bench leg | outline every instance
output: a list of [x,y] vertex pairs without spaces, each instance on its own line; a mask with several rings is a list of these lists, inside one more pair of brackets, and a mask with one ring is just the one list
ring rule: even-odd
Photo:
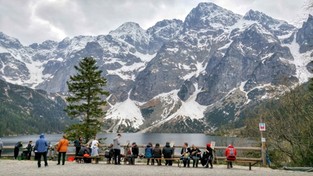
[[252,167],[251,162],[249,162],[249,170],[253,170],[250,168]]

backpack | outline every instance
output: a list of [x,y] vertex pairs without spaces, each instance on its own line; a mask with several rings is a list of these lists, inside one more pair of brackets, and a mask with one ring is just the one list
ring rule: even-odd
[[234,149],[232,148],[228,149],[231,151],[229,152],[230,154],[228,155],[234,157],[235,156],[234,151]]
[[151,147],[147,147],[145,151],[145,157],[148,158],[152,158],[152,152],[153,152]]
[[227,156],[227,160],[236,160],[235,151],[234,153],[234,148],[229,148],[229,155]]

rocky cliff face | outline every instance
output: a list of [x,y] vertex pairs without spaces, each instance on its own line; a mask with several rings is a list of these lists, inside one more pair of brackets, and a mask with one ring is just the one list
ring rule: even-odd
[[176,20],[163,20],[146,30],[142,29],[138,24],[131,22],[124,23],[118,28],[107,35],[93,36],[79,36],[72,38],[67,38],[60,42],[48,41],[23,47],[17,40],[3,34],[0,35],[0,77],[6,81],[52,92],[66,92],[67,88],[65,83],[71,75],[75,74],[73,69],[82,57],[91,56],[96,58],[99,66],[108,80],[107,89],[113,94],[109,97],[110,107],[108,112],[106,127],[108,131],[126,130],[130,131],[157,132],[163,131],[170,132],[192,132],[215,131],[221,124],[230,123],[240,119],[240,111],[252,104],[276,96],[284,92],[284,87],[306,82],[312,74],[308,70],[311,66],[313,20],[311,15],[300,29],[293,26],[284,21],[274,19],[261,12],[250,10],[243,16],[237,14],[211,3],[201,3],[187,15],[184,21]]

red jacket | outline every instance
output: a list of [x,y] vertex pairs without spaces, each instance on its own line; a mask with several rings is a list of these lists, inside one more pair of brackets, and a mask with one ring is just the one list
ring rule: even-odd
[[230,145],[226,148],[225,153],[226,159],[232,161],[236,160],[237,151],[236,150],[232,145]]

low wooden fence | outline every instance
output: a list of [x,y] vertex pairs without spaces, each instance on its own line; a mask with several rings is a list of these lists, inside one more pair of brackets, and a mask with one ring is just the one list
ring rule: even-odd
[[[252,166],[258,163],[262,164],[262,148],[260,147],[236,147],[237,153],[237,158],[235,162],[248,164],[250,171]],[[224,157],[224,152],[226,148],[226,146],[215,146],[214,151],[214,163],[218,164],[225,163],[226,159],[225,155]],[[3,149],[2,157],[11,158],[13,158],[13,154],[14,146],[4,146]],[[54,147],[50,147],[48,153],[48,158],[51,159],[55,159],[56,157],[56,153],[57,153],[54,149]],[[174,152],[175,150],[174,158],[178,158],[180,157],[180,153],[182,146],[174,146]],[[100,156],[104,158],[104,150],[108,148],[108,145],[104,144],[100,144]],[[69,156],[73,156],[75,155],[74,151],[74,146],[70,144],[69,149],[69,150],[67,154]],[[139,147],[140,151],[139,153],[144,154],[144,149],[147,145],[136,145]],[[199,147],[200,150],[203,151],[207,148],[204,147]],[[27,149],[22,148],[20,150],[20,154]],[[126,146],[127,145],[122,145],[121,147],[123,150]],[[12,152],[8,152],[10,153],[4,152],[8,150]],[[34,157],[34,155],[32,152],[32,156]],[[123,151],[120,152],[123,153]],[[163,147],[162,145],[161,148]]]

